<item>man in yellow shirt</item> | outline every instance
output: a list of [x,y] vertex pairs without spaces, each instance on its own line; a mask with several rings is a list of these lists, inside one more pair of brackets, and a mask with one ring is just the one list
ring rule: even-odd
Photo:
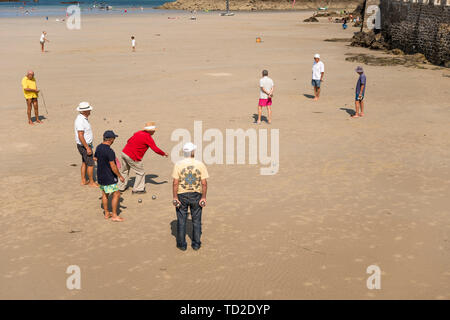
[[177,221],[177,232],[176,236],[177,242],[177,247],[182,251],[186,250],[187,244],[185,239],[186,233],[186,223],[189,207],[191,212],[193,228],[192,243],[192,248],[196,250],[200,249],[201,243],[200,239],[201,235],[201,226],[202,208],[206,205],[207,179],[209,176],[205,165],[201,162],[194,159],[194,153],[196,146],[190,142],[183,145],[183,150],[185,158],[175,164],[172,175],[173,179],[173,203],[176,207]]
[[43,123],[39,118],[38,105],[38,95],[39,91],[36,85],[36,81],[34,77],[34,73],[32,70],[28,70],[27,74],[22,80],[21,84],[22,84],[23,91],[27,104],[27,108],[28,122],[31,126],[34,124],[31,118],[31,110],[33,106],[37,123]]

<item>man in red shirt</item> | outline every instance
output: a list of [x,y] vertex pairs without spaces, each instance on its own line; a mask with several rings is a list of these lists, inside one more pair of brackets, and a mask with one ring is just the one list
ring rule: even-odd
[[155,122],[148,122],[142,130],[135,133],[128,141],[121,154],[121,164],[120,173],[124,178],[124,182],[119,181],[118,185],[119,191],[124,192],[127,188],[127,184],[129,177],[130,169],[134,170],[136,174],[136,178],[134,184],[132,192],[134,194],[139,194],[146,193],[145,188],[145,171],[143,165],[142,158],[149,147],[156,153],[162,155],[160,156],[169,157],[166,153],[157,147],[152,137],[156,129]]

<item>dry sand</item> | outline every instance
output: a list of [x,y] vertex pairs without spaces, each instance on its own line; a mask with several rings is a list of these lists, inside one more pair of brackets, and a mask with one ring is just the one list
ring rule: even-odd
[[[401,298],[450,299],[450,186],[449,79],[441,69],[422,70],[400,66],[367,66],[366,118],[350,120],[344,108],[353,109],[356,64],[345,61],[346,53],[369,53],[367,49],[348,47],[346,43],[322,41],[328,38],[350,38],[354,29],[343,30],[339,24],[301,22],[311,13],[239,13],[232,17],[221,17],[216,13],[198,15],[198,21],[189,21],[190,14],[174,13],[83,18],[81,31],[68,31],[63,23],[32,17],[0,20],[1,112],[0,138],[2,201],[0,209],[0,298],[79,299],[83,298],[154,299],[360,299]],[[121,203],[124,224],[103,221],[99,190],[79,186],[80,157],[75,147],[73,127],[78,102],[88,100],[95,108],[90,118],[97,144],[106,128],[120,134],[113,147],[118,154],[129,137],[147,121],[154,120],[160,126],[154,140],[168,153],[176,143],[169,139],[176,127],[193,131],[193,120],[203,120],[203,129],[276,128],[280,130],[280,170],[275,176],[260,176],[259,165],[209,165],[208,205],[203,214],[203,246],[200,251],[178,251],[172,231],[176,214],[171,204],[171,161],[149,151],[144,160],[148,175],[147,194],[139,197],[126,192]],[[20,81],[28,68],[35,69],[38,86],[43,90],[49,114],[41,107],[41,114],[48,118],[43,125],[28,126]],[[267,68],[276,85],[272,126],[252,124],[258,97],[258,81],[262,68]],[[309,98],[312,55],[319,51],[327,69],[321,100],[316,103]],[[366,289],[366,268],[374,263],[382,269],[381,290]],[[67,266],[79,265],[82,273],[81,291],[66,289]],[[41,55],[38,40],[41,30],[48,31],[48,52]],[[137,53],[131,53],[130,36],[136,35]],[[256,44],[255,37],[261,36],[264,42]]]

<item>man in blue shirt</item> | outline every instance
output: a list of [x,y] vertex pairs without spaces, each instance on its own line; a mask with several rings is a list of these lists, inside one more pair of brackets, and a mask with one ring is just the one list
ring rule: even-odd
[[363,68],[360,66],[358,66],[355,71],[359,74],[359,76],[356,87],[355,98],[355,113],[352,117],[352,118],[356,118],[364,116],[364,98],[366,86],[366,76],[365,76]]
[[[103,143],[97,146],[94,156],[97,162],[97,181],[99,184],[102,191],[102,201],[105,219],[111,218],[112,221],[117,222],[125,220],[117,215],[117,209],[120,197],[120,193],[117,184],[119,179],[124,183],[124,178],[119,172],[116,163],[116,156],[113,150],[110,146],[114,143],[115,138],[118,137],[113,131],[108,130],[104,132],[103,139]],[[112,214],[108,209],[108,196],[112,193]]]

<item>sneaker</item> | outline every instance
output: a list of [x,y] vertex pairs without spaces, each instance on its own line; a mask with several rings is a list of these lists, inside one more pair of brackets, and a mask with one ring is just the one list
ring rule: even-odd
[[186,251],[187,249],[187,247],[182,247],[178,246],[176,247],[182,251]]
[[200,249],[200,246],[192,246],[192,249],[196,251]]

